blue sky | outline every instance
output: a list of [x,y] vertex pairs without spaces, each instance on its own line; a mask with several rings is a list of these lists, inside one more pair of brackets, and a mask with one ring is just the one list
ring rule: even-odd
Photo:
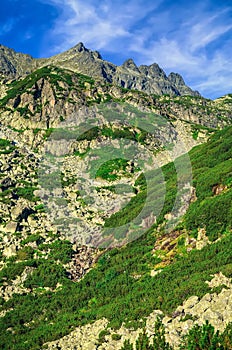
[[232,92],[232,0],[225,1],[209,0],[175,0],[107,0],[1,0],[0,23],[0,43],[21,52],[28,53],[35,57],[46,57],[64,51],[82,41],[87,48],[100,51],[104,59],[120,65],[128,58],[133,58],[136,65],[158,63],[168,75],[172,71],[180,73],[188,85],[197,90],[204,96],[210,98],[215,98]]

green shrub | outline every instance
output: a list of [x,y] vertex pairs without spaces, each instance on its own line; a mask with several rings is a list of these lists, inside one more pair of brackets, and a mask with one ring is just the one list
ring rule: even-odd
[[226,349],[222,344],[222,336],[219,335],[219,331],[215,332],[213,327],[207,320],[204,325],[200,326],[199,325],[195,325],[184,338],[180,347],[181,350],[226,350]]
[[112,334],[111,339],[112,337],[112,340],[116,341],[120,340],[122,336],[120,334],[114,333],[116,334]]
[[13,152],[16,148],[12,143],[11,141],[4,139],[0,139],[0,154],[9,154]]
[[29,260],[33,258],[34,253],[34,249],[32,247],[28,246],[26,247],[25,247],[17,251],[17,255],[16,255],[18,260]]
[[124,176],[129,174],[126,171],[126,169],[128,165],[128,161],[124,159],[120,158],[116,158],[116,159],[106,161],[105,163],[101,165],[99,169],[97,170],[95,178],[96,177],[97,179],[97,177],[101,178],[105,180],[112,181],[116,180],[119,176],[117,173],[120,172]]
[[30,235],[25,239],[21,241],[21,245],[25,245],[29,243],[36,242],[37,245],[42,244],[44,242],[44,238],[42,237],[38,234],[34,234]]
[[32,274],[28,276],[24,283],[24,287],[29,288],[48,287],[55,288],[58,282],[62,284],[67,277],[66,271],[65,270],[62,266],[55,263],[51,261],[39,261],[38,263],[38,267],[34,270]]
[[28,186],[26,187],[17,187],[16,190],[16,194],[20,197],[22,197],[32,202],[35,202],[39,200],[39,198],[35,196],[34,197],[34,192],[37,188],[32,186]]

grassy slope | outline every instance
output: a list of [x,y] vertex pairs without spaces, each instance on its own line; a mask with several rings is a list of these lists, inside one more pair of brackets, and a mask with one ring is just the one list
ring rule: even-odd
[[[232,168],[231,164],[232,142],[232,127],[215,134],[208,144],[194,148],[190,153],[198,200],[190,205],[182,225],[194,234],[197,228],[204,226],[209,237],[214,240],[220,235],[222,239],[199,251],[194,250],[184,257],[178,256],[172,264],[163,269],[162,273],[150,278],[150,271],[159,260],[151,255],[156,238],[156,228],[151,229],[142,237],[123,248],[111,250],[102,255],[97,264],[79,283],[73,283],[66,276],[62,266],[57,264],[54,254],[50,254],[50,261],[32,261],[28,258],[23,264],[31,265],[37,268],[25,284],[32,287],[54,286],[57,281],[63,283],[63,288],[56,292],[34,289],[34,294],[22,295],[16,295],[10,300],[6,302],[2,301],[2,309],[14,308],[0,319],[1,336],[0,345],[1,349],[31,349],[40,349],[44,342],[60,337],[69,332],[72,327],[93,321],[104,316],[110,320],[112,326],[118,327],[123,321],[135,320],[138,326],[138,320],[147,315],[154,309],[160,309],[169,314],[185,299],[194,294],[200,297],[210,291],[204,280],[210,280],[212,274],[221,271],[227,276],[232,277],[231,202],[232,193],[231,184]],[[167,188],[166,203],[159,219],[160,223],[165,213],[169,212],[174,202],[176,190],[175,183],[175,175],[172,164],[163,167],[163,172],[166,179]],[[22,267],[16,262],[11,262],[1,275],[3,284],[4,278],[12,279]],[[220,194],[215,196],[212,191],[213,186],[223,184],[228,187]],[[145,190],[146,186],[140,186]]]

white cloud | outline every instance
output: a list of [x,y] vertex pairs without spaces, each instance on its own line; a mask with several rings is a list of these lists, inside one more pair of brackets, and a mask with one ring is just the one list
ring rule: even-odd
[[147,0],[146,4],[141,0],[130,0],[126,2],[122,0],[99,0],[96,4],[95,0],[86,0],[82,2],[78,0],[40,0],[55,6],[60,12],[48,37],[53,44],[47,54],[51,55],[68,49],[81,41],[89,48],[102,51],[109,55],[115,53],[134,58],[138,64],[150,64],[156,61],[167,73],[174,71],[182,74],[187,83],[194,88],[199,89],[201,93],[211,96],[220,91],[219,84],[232,93],[230,83],[232,75],[230,60],[232,52],[231,43],[224,40],[225,36],[231,37],[232,28],[231,19],[232,7],[226,7],[220,6],[216,9],[210,7],[211,0],[204,2],[196,0],[190,7],[182,6],[181,1],[177,1],[170,6],[170,2],[166,3],[166,0]]
[[201,14],[194,18],[194,21],[190,21],[189,26],[190,31],[189,32],[189,40],[190,50],[193,52],[200,48],[202,48],[208,45],[219,38],[226,33],[232,29],[231,23],[226,24],[223,19],[225,15],[229,12],[229,9],[224,9],[224,10],[212,15],[207,13],[208,12],[203,12],[203,16]]
[[[131,0],[126,2],[122,0],[114,1],[108,1],[100,0],[97,5],[91,0],[87,0],[81,3],[81,0],[42,0],[55,6],[60,10],[60,14],[49,34],[50,38],[55,39],[55,43],[47,54],[54,54],[70,48],[81,41],[89,48],[111,52],[121,52],[119,51],[129,52],[130,45],[137,41],[137,35],[132,29],[135,24],[144,18],[153,10],[157,7],[160,1],[157,1],[156,4],[145,6],[143,1],[135,1]],[[143,46],[142,41],[138,47]]]
[[133,35],[130,31],[130,27],[149,13],[153,9],[158,5],[154,5],[144,6],[143,1],[133,1],[123,2],[122,0],[118,1],[99,1],[97,5],[94,1],[88,0],[82,2],[79,0],[66,0],[62,1],[58,0],[43,0],[46,2],[55,5],[60,9],[61,13],[60,17],[57,20],[50,34],[53,37],[63,38],[59,41],[59,46],[55,46],[55,50],[53,47],[53,52],[59,50],[67,49],[81,41],[88,47],[99,50],[102,49],[106,49],[110,51],[114,51],[118,49],[114,44],[115,39],[119,45],[120,38],[122,39],[121,43],[124,47],[124,40],[131,40]]

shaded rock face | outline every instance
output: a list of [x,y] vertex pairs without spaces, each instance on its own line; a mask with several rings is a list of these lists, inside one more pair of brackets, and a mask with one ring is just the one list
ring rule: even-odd
[[[155,94],[159,95],[161,94],[180,95],[180,91],[176,87],[168,78],[163,70],[155,63],[149,66],[144,65],[137,67],[133,60],[129,59],[121,66],[116,68],[116,73],[113,77],[113,81],[115,84],[123,86],[125,88],[139,90],[143,91],[147,93]],[[189,94],[194,95],[193,90]]]
[[2,45],[0,45],[0,75],[1,75],[12,78],[27,74],[31,72],[34,66],[35,60],[29,55],[15,52],[15,51]]
[[86,48],[82,43],[80,43],[69,50],[65,52],[46,59],[34,59],[30,56],[25,54],[17,53],[13,50],[0,45],[0,74],[9,78],[13,78],[27,74],[31,72],[36,68],[52,64],[77,72],[85,74],[104,81],[118,85],[125,88],[138,90],[159,95],[165,94],[176,95],[184,95],[199,96],[199,93],[186,86],[182,77],[178,74],[172,73],[167,77],[164,71],[155,63],[149,66],[143,65],[137,67],[133,60],[129,59],[120,66],[115,65],[102,59],[100,53],[96,51],[92,51]]
[[[192,95],[192,91],[185,83],[182,77],[182,76],[177,73],[173,73],[173,72],[169,74],[168,79],[178,90],[181,96],[182,95]],[[196,91],[194,91],[194,95],[196,96],[198,95],[199,97],[199,93]]]

